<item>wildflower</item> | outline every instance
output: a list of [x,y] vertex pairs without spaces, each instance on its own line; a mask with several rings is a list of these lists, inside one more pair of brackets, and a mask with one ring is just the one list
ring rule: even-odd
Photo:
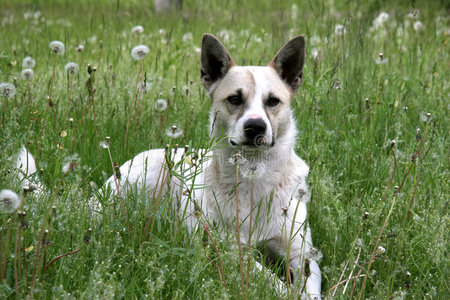
[[377,17],[377,18],[374,19],[373,24],[374,28],[377,29],[383,25],[389,18],[389,14],[385,12],[381,12]]
[[63,55],[65,51],[65,47],[63,43],[59,41],[52,41],[49,46],[50,46],[51,50],[53,50],[55,54]]
[[144,45],[139,45],[135,47],[134,47],[131,52],[132,57],[136,60],[140,60],[144,58],[149,52],[149,48]]
[[166,130],[166,134],[168,137],[176,139],[177,138],[181,136],[183,132],[182,129],[178,128],[176,125],[172,125],[171,127]]
[[385,55],[381,52],[380,51],[378,58],[375,59],[375,63],[378,64],[384,64],[388,62],[388,59],[383,56]]
[[341,36],[345,34],[346,32],[346,30],[344,26],[345,25],[337,24],[335,26],[335,34],[339,36]]
[[166,100],[164,99],[157,99],[155,102],[155,109],[157,112],[161,112],[166,110],[168,105]]
[[164,29],[159,29],[158,32],[161,36],[162,35],[166,34],[166,30]]
[[341,82],[340,81],[336,79],[333,85],[333,88],[339,90],[341,90],[342,89],[341,84]]
[[16,91],[16,89],[14,85],[13,84],[4,82],[0,84],[0,96],[2,96],[6,98],[11,98],[15,95]]
[[261,178],[264,174],[266,170],[266,168],[265,164],[261,163],[256,163],[258,164],[246,164],[242,169],[242,174],[244,178],[252,179]]
[[319,52],[317,48],[313,48],[311,52],[311,57],[315,60],[317,60],[319,55]]
[[0,191],[0,211],[7,213],[11,213],[18,209],[19,208],[21,204],[21,200],[18,195],[14,192],[10,190],[6,189]]
[[30,80],[32,77],[34,73],[32,69],[30,68],[26,68],[28,69],[23,69],[21,72],[21,78],[24,80]]
[[79,45],[75,47],[77,48],[75,48],[77,52],[82,52],[84,49],[84,45],[80,45],[82,44]]
[[65,137],[67,136],[67,132],[66,131],[62,131],[60,134],[60,136],[64,138]]
[[145,29],[141,26],[140,25],[133,27],[131,31],[133,33],[135,33],[139,34],[143,32],[144,30]]
[[431,120],[431,113],[427,112],[429,113],[425,113],[421,114],[420,119],[422,120],[420,121],[426,122],[430,122]]
[[422,22],[421,21],[417,21],[413,24],[413,28],[416,32],[423,31],[425,28]]
[[380,246],[379,246],[376,251],[376,254],[380,254],[378,255],[384,254],[386,250],[385,249],[384,247]]
[[24,58],[22,63],[22,67],[25,68],[34,68],[36,63],[34,59],[32,57],[28,56]]
[[79,68],[78,64],[77,64],[73,62],[70,62],[66,64],[64,68],[65,68],[65,72],[69,74],[69,75],[73,75],[78,73],[79,72]]
[[323,257],[323,255],[320,250],[316,249],[318,248],[311,247],[309,251],[309,252],[306,253],[306,258],[312,260],[317,261],[315,262],[320,262]]
[[188,42],[193,40],[193,34],[191,32],[187,32],[189,33],[184,34],[182,38],[183,42]]

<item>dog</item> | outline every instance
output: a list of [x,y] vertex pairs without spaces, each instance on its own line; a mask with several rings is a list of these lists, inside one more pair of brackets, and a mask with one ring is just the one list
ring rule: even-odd
[[[294,37],[282,47],[267,66],[238,66],[220,41],[211,34],[205,34],[202,39],[201,58],[201,81],[211,99],[210,122],[211,139],[215,142],[210,155],[203,150],[195,157],[182,150],[156,149],[143,152],[125,163],[107,180],[103,189],[121,195],[125,194],[130,188],[139,190],[154,198],[162,194],[171,196],[173,206],[190,232],[197,229],[199,212],[211,223],[216,223],[220,231],[238,227],[237,216],[240,230],[239,240],[242,246],[251,243],[252,247],[263,247],[271,257],[284,257],[290,269],[286,276],[303,291],[302,299],[321,299],[321,275],[312,242],[310,229],[307,223],[307,203],[311,197],[305,180],[309,171],[307,164],[294,152],[297,131],[290,103],[303,80],[303,70],[305,59],[305,42],[303,36]],[[25,174],[35,171],[35,167],[28,168],[27,163],[35,163],[23,149],[18,164]],[[101,209],[100,202],[94,196],[90,203],[94,212]],[[261,271],[262,267],[257,261],[254,266]],[[280,280],[274,283],[279,287]]]
[[[321,276],[318,264],[311,253],[317,251],[312,245],[311,233],[306,221],[307,206],[310,196],[306,182],[309,169],[305,162],[294,153],[297,129],[290,104],[295,93],[303,81],[303,69],[305,58],[305,42],[303,36],[297,36],[284,45],[267,66],[238,66],[220,41],[211,34],[205,34],[202,39],[201,58],[201,81],[211,99],[210,124],[211,138],[218,140],[225,136],[225,145],[214,147],[210,160],[201,163],[201,171],[195,178],[195,183],[190,180],[185,181],[179,176],[172,176],[161,189],[173,198],[174,207],[184,216],[184,222],[192,232],[198,224],[194,214],[199,206],[208,220],[218,222],[222,228],[236,227],[236,201],[237,197],[240,225],[240,241],[244,246],[249,243],[250,215],[252,219],[251,245],[263,245],[272,254],[286,257],[292,272],[293,282],[306,282],[303,297],[320,298]],[[178,171],[184,167],[185,154],[182,150],[170,151],[163,149],[154,149],[139,154],[120,167],[120,179],[111,175],[105,184],[115,192],[126,192],[127,187],[134,186],[154,196],[164,177],[161,173],[162,165],[167,164],[168,155]],[[308,267],[311,272],[307,279],[303,274]]]

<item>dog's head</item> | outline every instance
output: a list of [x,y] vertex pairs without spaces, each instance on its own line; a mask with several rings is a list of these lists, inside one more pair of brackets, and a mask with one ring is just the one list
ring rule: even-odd
[[229,136],[229,144],[233,147],[247,146],[252,147],[272,147],[291,127],[290,101],[293,95],[302,83],[305,57],[305,44],[303,36],[297,36],[283,46],[268,65],[264,67],[244,66],[237,66],[226,49],[217,38],[209,34],[205,34],[202,41],[201,62],[201,80],[212,100],[211,119],[213,136]]

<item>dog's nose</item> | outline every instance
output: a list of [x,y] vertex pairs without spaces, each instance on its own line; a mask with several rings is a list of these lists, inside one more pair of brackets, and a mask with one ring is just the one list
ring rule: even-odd
[[245,136],[248,140],[249,141],[254,142],[255,137],[259,136],[264,135],[267,128],[266,124],[262,118],[249,118],[244,124],[244,130]]

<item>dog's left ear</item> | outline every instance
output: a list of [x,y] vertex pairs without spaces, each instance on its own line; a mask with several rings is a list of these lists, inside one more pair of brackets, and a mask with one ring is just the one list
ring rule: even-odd
[[278,73],[283,80],[290,86],[294,93],[300,86],[303,80],[303,68],[305,60],[305,42],[304,38],[301,34],[300,36],[295,37],[288,42],[282,47],[269,64],[269,66],[274,68]]

